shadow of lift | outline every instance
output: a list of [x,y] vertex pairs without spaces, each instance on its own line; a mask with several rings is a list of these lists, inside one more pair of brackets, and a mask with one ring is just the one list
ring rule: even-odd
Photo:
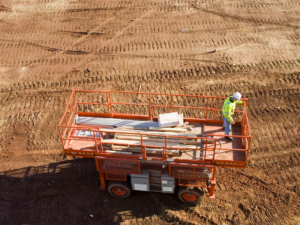
[[[112,224],[122,222],[126,220],[150,217],[154,215],[160,215],[164,216],[167,210],[176,211],[189,208],[190,207],[180,202],[176,194],[169,194],[142,192],[132,192],[130,197],[123,199],[115,198],[109,195],[108,191],[101,191],[100,188],[99,174],[96,168],[94,159],[83,158],[60,162],[39,166],[32,166],[14,170],[0,172],[0,224],[44,224],[46,220],[48,224],[59,224],[63,223],[74,224],[79,224],[83,222],[102,224]],[[177,222],[178,218],[169,218],[170,222]]]

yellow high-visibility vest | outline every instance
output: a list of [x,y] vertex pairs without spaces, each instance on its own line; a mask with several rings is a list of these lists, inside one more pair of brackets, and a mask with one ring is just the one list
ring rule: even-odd
[[222,115],[230,122],[234,121],[233,120],[232,116],[234,115],[234,110],[235,112],[236,103],[237,105],[241,105],[244,103],[240,100],[236,100],[238,101],[231,102],[230,99],[233,96],[229,96],[231,97],[228,97],[225,101],[223,105],[222,111]]

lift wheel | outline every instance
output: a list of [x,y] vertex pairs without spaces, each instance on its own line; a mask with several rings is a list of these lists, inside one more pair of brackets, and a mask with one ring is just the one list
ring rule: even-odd
[[179,187],[178,191],[178,195],[179,199],[185,203],[196,205],[201,199],[203,195],[203,192],[198,189],[199,188],[193,187],[195,188],[183,187]]
[[131,195],[132,189],[129,183],[128,182],[114,181],[110,181],[108,185],[108,191],[112,196],[120,198],[125,198]]

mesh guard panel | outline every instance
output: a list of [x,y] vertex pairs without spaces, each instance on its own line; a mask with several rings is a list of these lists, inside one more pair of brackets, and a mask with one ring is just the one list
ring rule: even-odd
[[212,168],[206,167],[202,168],[204,167],[196,167],[195,170],[195,178],[198,179],[196,178],[207,179],[211,179],[213,175],[213,173]]
[[125,173],[134,174],[140,174],[140,162],[137,160],[125,160],[113,158],[111,158],[97,157],[98,163],[99,168],[98,169],[104,171],[102,170],[109,172]]
[[139,161],[128,161],[116,160],[117,170],[119,172],[133,173],[137,173],[138,175],[139,171]]
[[176,166],[172,165],[171,174],[172,177],[178,177],[193,178],[194,174],[194,167],[187,166],[183,167],[185,166]]
[[204,181],[189,179],[180,178],[178,182],[178,185],[181,186],[191,186],[200,187],[204,187],[205,185],[205,181]]
[[200,166],[196,166],[190,165],[192,166],[184,165],[177,165],[171,164],[171,177],[185,178],[198,179],[212,179],[213,175],[213,169],[212,167]]
[[109,171],[113,171],[115,172],[116,170],[114,160],[112,159],[98,158],[99,168],[101,170]]
[[126,181],[126,174],[124,173],[117,173],[107,172],[106,175],[106,179],[111,180],[115,180]]

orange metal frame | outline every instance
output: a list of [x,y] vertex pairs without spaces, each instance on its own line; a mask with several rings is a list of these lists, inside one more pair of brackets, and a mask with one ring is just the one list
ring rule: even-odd
[[[110,133],[119,133],[139,135],[141,136],[141,144],[131,144],[131,146],[142,147],[142,157],[144,160],[161,161],[168,161],[169,159],[167,150],[170,149],[176,150],[181,149],[179,150],[200,151],[211,151],[215,152],[216,146],[216,139],[207,137],[185,137],[173,135],[168,135],[168,137],[164,135],[160,135],[152,134],[150,135],[146,133],[139,133],[123,131],[113,131],[109,130]],[[100,128],[96,129],[88,129],[85,127],[78,126],[74,127],[70,127],[70,128],[93,131],[94,138],[86,138],[80,137],[82,139],[74,139],[79,137],[75,136],[64,138],[62,137],[63,144],[65,148],[65,141],[70,141],[74,140],[79,141],[84,141],[89,140],[94,141],[96,150],[94,151],[89,151],[89,153],[93,153],[95,155],[102,156],[121,157],[140,159],[141,156],[135,155],[137,156],[128,155],[124,156],[123,154],[118,155],[109,153],[106,153],[103,149],[103,143],[108,144],[115,144],[112,142],[104,142],[101,138],[101,132],[107,132],[108,130],[104,128],[104,129]],[[169,147],[167,146],[169,138],[188,139],[206,140],[206,144],[208,140],[213,140],[213,147],[207,147],[207,146],[203,149],[196,149],[177,147]],[[143,143],[143,136],[164,137],[165,141],[165,147],[158,146],[146,145]],[[162,157],[148,157],[146,153],[146,147],[152,148],[156,148],[160,149],[163,148],[163,152]],[[84,150],[73,150],[75,149],[70,150],[64,148],[65,152],[71,152],[81,154],[83,154],[79,156],[84,156],[87,152]],[[201,162],[198,160],[187,160],[175,159],[175,161],[180,162]],[[129,145],[126,143],[118,143],[118,145]],[[97,133],[99,133],[99,138],[95,138]],[[100,145],[100,149],[98,148],[98,144]],[[214,158],[210,161],[214,162]]]
[[[131,173],[134,174],[140,174],[141,170],[141,164],[139,160],[126,159],[114,158],[100,157],[102,156],[98,157],[95,158],[99,159],[107,159],[112,160],[114,161],[115,169],[114,171],[110,171],[110,170],[107,172],[122,173],[127,173],[123,171],[118,171],[116,163],[116,161],[120,161],[137,162],[138,164],[139,172],[137,173]],[[96,159],[96,164],[98,171],[107,171],[102,169],[101,168],[97,160]]]
[[[125,162],[123,161],[132,162],[137,162],[138,166],[138,173],[129,173],[131,174],[140,174],[141,172],[141,162],[138,160],[126,159],[116,158],[112,158],[104,157],[98,156],[100,157],[96,157],[96,165],[97,169],[100,173],[101,187],[103,189],[105,189],[105,181],[103,178],[105,177],[106,180],[111,180],[126,181],[127,179],[126,173],[128,173],[126,170],[126,172],[122,171],[118,171],[117,165],[116,161],[120,161]],[[97,159],[107,159],[112,160],[114,161],[115,169],[114,171],[102,169]],[[117,178],[112,179],[108,177],[108,174],[122,174],[124,178],[120,179],[115,179]]]
[[[222,124],[223,120],[216,120],[216,113],[223,111],[217,105],[218,99],[226,100],[226,97],[192,95],[139,92],[111,91],[97,91],[73,90],[70,97],[63,115],[59,123],[58,127],[65,154],[68,155],[86,157],[109,157],[135,160],[172,161],[179,163],[205,163],[215,165],[215,150],[240,151],[245,151],[247,160],[249,150],[251,141],[251,135],[247,111],[247,99],[242,99],[244,102],[243,111],[234,111],[238,114],[242,114],[242,119],[236,123],[242,126],[242,135],[226,135],[235,138],[241,138],[244,148],[242,149],[229,149],[216,147],[216,139],[211,136],[221,136],[225,137],[225,135],[207,134],[206,137],[184,137],[186,139],[205,139],[206,141],[204,149],[195,149],[175,147],[168,147],[168,138],[184,138],[176,135],[169,136],[149,134],[145,133],[138,133],[123,131],[114,131],[96,126],[83,126],[75,124],[74,120],[76,116],[102,117],[147,120],[156,121],[158,118],[154,114],[154,108],[168,108],[170,113],[175,109],[194,109],[205,110],[205,118],[184,118],[184,122],[199,123],[211,123]],[[105,152],[103,148],[103,143],[108,144],[114,144],[102,140],[101,135],[103,132],[114,133],[120,133],[140,135],[141,139],[141,145],[131,145],[142,147],[142,155],[133,155],[113,154]],[[168,157],[167,149],[175,149],[199,151],[205,151],[204,161],[198,160],[192,160],[172,159]],[[131,103],[121,102],[113,102],[111,96],[115,94],[132,95],[132,94],[141,95],[148,95],[148,104]],[[116,113],[112,110],[114,105],[143,106],[149,108],[149,115]],[[201,98],[205,103],[206,107],[183,106],[174,104],[174,97]],[[70,143],[72,140],[81,141],[93,141],[95,144],[95,150],[93,151],[66,149],[66,143]],[[107,98],[103,103],[95,102],[89,102],[77,101],[76,94],[85,94],[83,93],[94,94],[102,94]],[[144,145],[143,140],[143,136],[150,136],[165,137],[165,146],[163,147]],[[100,105],[107,106],[107,113],[101,113],[85,112],[79,111],[79,105],[88,105],[95,106]],[[163,152],[162,157],[148,157],[146,153],[146,147],[155,148],[163,148]],[[169,98],[170,103],[167,105],[152,104],[152,96],[165,96]],[[92,138],[72,135],[76,130],[88,130],[93,132],[94,137]],[[207,151],[214,151],[213,158],[209,160],[206,157]],[[100,171],[100,177],[102,180],[105,175],[105,171]],[[213,140],[212,147],[208,147],[208,140]],[[213,117],[209,116],[209,112],[213,112]],[[212,103],[212,99],[214,107],[209,107]],[[228,164],[222,166],[232,166]],[[129,145],[124,142],[123,145]],[[235,162],[238,163],[246,163],[244,162]],[[117,144],[122,146],[122,143]]]
[[[172,177],[178,178],[178,185],[181,186],[197,186],[201,187],[204,185],[185,185],[181,184],[181,179],[186,180],[191,180],[204,181],[209,180],[213,181],[215,178],[215,166],[211,165],[196,164],[192,164],[174,163],[169,163],[169,176]],[[193,173],[193,177],[189,178],[185,178],[181,177],[172,176],[171,169],[172,171],[172,166],[180,167],[185,168],[189,167],[193,167],[194,171]],[[198,178],[195,176],[196,170],[197,167],[202,168],[211,168],[212,176],[212,177],[208,179],[204,178]]]
[[[70,137],[73,130],[78,129],[94,131],[94,142],[100,144],[101,152],[96,143],[96,151],[92,152],[97,155],[108,156],[117,156],[114,154],[104,153],[102,143],[100,136],[100,132],[105,132],[105,129],[94,127],[96,126],[75,126],[74,121],[70,120],[77,115],[86,116],[93,116],[132,119],[157,120],[157,117],[153,117],[153,108],[166,107],[171,113],[174,108],[201,109],[206,110],[204,118],[184,118],[184,120],[188,122],[209,123],[222,123],[222,120],[215,120],[216,112],[221,112],[222,110],[217,108],[217,99],[226,99],[225,97],[205,96],[194,95],[174,94],[151,93],[143,92],[104,91],[95,91],[73,90],[62,118],[58,127],[63,146],[65,146],[65,142],[68,141],[75,140],[76,137]],[[214,139],[214,147],[210,148],[209,149],[205,143],[205,149],[208,151],[222,150],[233,151],[246,151],[248,154],[251,140],[250,128],[247,113],[247,99],[241,99],[245,102],[243,111],[237,111],[235,112],[243,114],[241,121],[237,121],[237,124],[242,124],[242,135],[227,135],[228,136],[238,138],[242,138],[245,148],[241,149],[236,149],[216,148],[215,138],[208,138],[208,136],[225,136],[225,135],[207,134],[207,137],[189,138],[192,139],[207,139],[206,143],[210,139]],[[147,104],[112,102],[111,97],[113,93],[124,94],[135,94],[139,95],[141,94],[149,96],[149,103]],[[149,115],[127,114],[113,113],[113,105],[149,106]],[[174,105],[173,100],[175,96],[204,98],[206,101],[206,107],[195,107]],[[106,103],[88,102],[80,102],[76,101],[76,93],[101,93],[106,95]],[[106,105],[107,107],[108,113],[98,113],[82,112],[78,111],[78,104],[95,105]],[[170,97],[171,105],[151,105],[151,97],[156,95]],[[167,149],[180,149],[178,148],[167,147],[167,137],[163,135],[150,135],[153,136],[164,136],[166,141],[163,157],[161,159],[162,161],[167,159]],[[149,136],[149,134],[141,133],[113,131],[108,131],[111,133],[121,133],[141,135],[141,143],[143,143],[143,136]],[[209,108],[209,99],[214,99],[214,108]],[[208,119],[208,112],[213,111],[213,119]],[[158,148],[155,146],[148,146],[141,144],[143,145],[132,145],[135,146]],[[72,152],[80,152],[84,155],[85,151],[76,150],[72,150]],[[140,158],[137,156],[127,156],[127,158]],[[99,132],[99,139],[96,138],[96,132]],[[143,152],[143,158],[147,158],[144,150]],[[182,138],[175,135],[171,137]],[[67,113],[69,111],[69,116],[67,119]],[[153,160],[157,160],[159,158],[153,158]],[[124,155],[119,156],[124,158]],[[90,138],[85,138],[88,139],[93,140]],[[66,151],[69,149],[63,149]]]

